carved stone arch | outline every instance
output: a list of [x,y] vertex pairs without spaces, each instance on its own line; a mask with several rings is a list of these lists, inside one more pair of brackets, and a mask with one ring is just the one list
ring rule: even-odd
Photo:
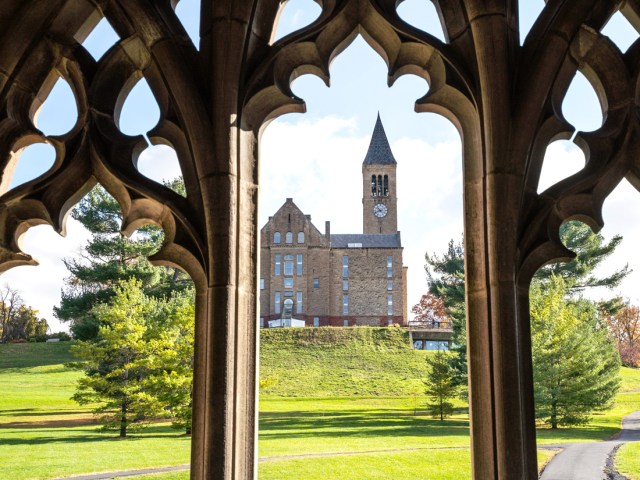
[[252,71],[247,82],[243,120],[243,128],[259,132],[272,119],[281,114],[294,112],[303,113],[305,109],[303,101],[292,93],[291,84],[298,76],[305,74],[315,74],[329,86],[329,65],[359,34],[382,58],[389,68],[388,81],[390,86],[403,74],[414,74],[426,80],[430,86],[428,93],[416,102],[416,111],[440,113],[450,120],[467,139],[477,127],[474,93],[470,87],[472,81],[450,47],[432,36],[409,25],[397,15],[396,1],[378,0],[352,0],[345,2],[319,2],[323,9],[318,19],[310,25],[289,35],[274,43],[268,55]]
[[[97,182],[102,183],[121,205],[124,219],[123,230],[129,233],[143,222],[155,223],[166,231],[165,245],[152,260],[181,266],[187,270],[202,289],[207,284],[203,279],[204,256],[200,223],[196,214],[202,211],[198,184],[195,179],[193,163],[182,129],[175,124],[168,95],[169,89],[163,87],[158,69],[145,48],[141,48],[137,35],[122,40],[97,62],[77,42],[100,18],[94,5],[83,2],[58,2],[58,11],[17,9],[22,21],[39,25],[37,40],[30,43],[31,48],[20,59],[8,54],[0,60],[9,76],[3,79],[4,116],[0,117],[1,163],[5,174],[16,160],[12,152],[36,140],[52,144],[56,150],[56,160],[50,170],[36,179],[7,192],[8,179],[2,182],[4,187],[0,217],[3,235],[2,243],[11,266],[21,263],[34,263],[29,257],[20,253],[18,238],[31,225],[50,223],[58,233],[64,231],[64,219],[69,209]],[[155,143],[163,142],[178,146],[182,166],[191,195],[186,199],[141,175],[135,167],[135,160],[142,147],[142,139],[126,137],[116,127],[119,109],[131,83],[139,78],[144,70],[153,70],[155,92],[163,114],[162,120],[152,133]],[[65,135],[46,137],[33,126],[33,116],[50,91],[58,76],[63,77],[71,87],[77,103],[78,119],[73,128]],[[116,16],[117,24],[123,31],[121,17]],[[10,45],[15,40],[7,38],[3,45]],[[181,40],[181,49],[187,43]]]
[[604,224],[601,211],[605,199],[630,171],[635,158],[628,154],[636,150],[637,126],[632,99],[633,95],[633,79],[622,54],[608,38],[586,26],[581,28],[572,43],[563,67],[554,85],[551,100],[553,116],[547,119],[536,137],[527,181],[529,190],[533,190],[537,182],[546,146],[556,138],[568,138],[573,128],[563,117],[560,108],[569,83],[578,69],[585,74],[597,92],[603,111],[603,125],[593,132],[579,132],[573,141],[585,152],[586,165],[578,172],[552,186],[540,195],[536,203],[535,216],[522,218],[527,226],[521,241],[522,267],[520,281],[527,285],[533,274],[542,266],[553,261],[569,260],[576,256],[562,245],[558,232],[560,225],[569,219],[577,219],[589,224],[594,231],[598,231]]

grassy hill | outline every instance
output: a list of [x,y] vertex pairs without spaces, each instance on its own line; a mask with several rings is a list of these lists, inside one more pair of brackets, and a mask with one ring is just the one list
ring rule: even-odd
[[70,347],[73,342],[52,342],[50,343],[30,343],[8,344],[0,344],[0,369],[37,367],[51,365],[56,365],[74,361],[74,358],[70,352]]
[[425,352],[412,350],[407,331],[397,328],[352,327],[348,328],[321,327],[317,328],[283,329],[266,329],[261,331],[260,379],[276,379],[276,383],[263,389],[262,393],[281,396],[316,397],[353,396],[390,396],[407,395],[416,392],[422,393],[424,389],[422,381],[426,376]]

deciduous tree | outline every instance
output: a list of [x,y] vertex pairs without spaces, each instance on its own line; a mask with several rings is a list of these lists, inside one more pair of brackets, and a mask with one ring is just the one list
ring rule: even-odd
[[619,350],[622,362],[627,366],[636,367],[640,366],[640,308],[627,302],[626,305],[614,314],[606,316],[607,326],[615,339]]

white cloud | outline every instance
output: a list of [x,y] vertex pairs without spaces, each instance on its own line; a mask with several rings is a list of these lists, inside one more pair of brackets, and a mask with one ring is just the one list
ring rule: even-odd
[[159,183],[172,180],[182,175],[177,155],[174,149],[166,145],[152,145],[143,151],[138,159],[137,168],[142,174]]
[[551,143],[547,148],[544,159],[537,192],[542,192],[551,186],[577,172],[583,168],[585,164],[585,158],[581,149],[571,141],[565,140],[561,140]]
[[53,307],[60,303],[60,292],[69,273],[62,260],[69,257],[78,255],[89,236],[88,232],[79,222],[69,217],[67,221],[67,234],[66,238],[55,233],[51,227],[43,225],[30,228],[22,239],[22,247],[25,253],[29,254],[39,262],[38,267],[28,266],[17,267],[11,269],[0,276],[0,284],[7,284],[20,291],[22,297],[26,304],[39,311],[40,315],[46,318],[53,331],[68,330],[67,325],[62,324],[53,316]]

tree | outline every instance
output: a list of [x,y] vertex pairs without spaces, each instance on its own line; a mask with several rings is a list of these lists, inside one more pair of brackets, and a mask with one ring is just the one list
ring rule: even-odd
[[542,419],[555,429],[562,425],[573,425],[587,423],[590,413],[610,407],[619,387],[620,360],[614,344],[606,329],[599,327],[594,303],[567,299],[568,288],[562,276],[551,275],[543,282],[539,280],[533,283],[530,296],[532,331],[532,352],[534,369],[534,388],[536,404],[536,416]]
[[565,280],[566,288],[573,292],[581,291],[589,287],[597,287],[601,286],[612,289],[618,286],[631,271],[627,265],[608,276],[598,277],[594,275],[595,269],[614,252],[615,248],[621,243],[622,239],[621,235],[616,235],[608,243],[600,233],[595,234],[586,224],[576,221],[571,221],[563,224],[560,228],[560,239],[565,246],[577,255],[572,261],[565,263],[554,263],[541,268],[536,274],[536,278],[543,280],[549,280],[551,276],[560,276]]
[[453,383],[452,378],[452,371],[448,359],[448,355],[443,351],[439,350],[426,357],[426,361],[429,367],[429,372],[425,383],[426,387],[425,392],[431,401],[427,405],[429,411],[434,418],[439,417],[441,421],[453,413],[453,405],[449,400],[456,395],[456,388]]
[[[178,270],[161,267],[155,267],[146,259],[160,248],[164,237],[161,229],[151,226],[143,226],[130,238],[126,238],[120,231],[122,216],[119,204],[103,187],[97,185],[72,211],[72,216],[92,233],[81,259],[66,259],[65,264],[70,273],[66,281],[66,287],[62,292],[60,305],[54,308],[55,315],[62,321],[70,322],[74,337],[85,340],[95,338],[101,323],[93,314],[92,306],[107,302],[114,294],[114,287],[119,281],[133,278],[140,281],[146,294],[159,298],[169,295],[171,291],[191,288],[191,282],[187,275]],[[178,189],[182,183],[179,179],[167,184],[172,188]]]
[[[610,256],[623,239],[617,235],[607,243],[601,234],[594,234],[586,224],[574,220],[561,225],[559,233],[561,240],[566,246],[576,253],[576,258],[569,262],[547,265],[537,272],[535,278],[544,284],[549,282],[552,276],[561,276],[565,281],[569,294],[576,294],[587,288],[602,286],[613,290],[632,271],[626,266],[605,277],[599,277],[594,274],[597,267]],[[466,332],[464,269],[464,248],[462,242],[456,243],[451,240],[445,253],[441,256],[425,254],[426,263],[425,267],[430,292],[441,297],[453,322],[453,355],[451,359],[455,382],[462,385],[467,383]],[[612,301],[599,303],[599,308],[615,313],[619,302],[614,298]]]
[[[194,291],[190,290],[174,292],[165,302],[158,318],[162,321],[153,326],[153,330],[150,348],[154,351],[157,357],[154,366],[145,382],[146,389],[156,396],[173,418],[172,426],[177,429],[184,429],[187,434],[191,434],[194,355],[194,334],[195,324]],[[168,344],[171,348],[165,348]]]
[[414,321],[426,324],[434,328],[449,327],[451,323],[451,318],[448,314],[442,298],[430,293],[429,293],[422,296],[420,302],[413,307],[411,312],[415,314]]
[[[467,383],[466,328],[464,259],[464,250],[462,242],[456,243],[450,239],[447,250],[442,256],[425,254],[426,262],[425,268],[429,287],[429,293],[441,299],[447,313],[451,319],[453,332],[451,349],[452,355],[449,356],[449,361],[452,368],[453,385],[466,387]],[[462,395],[467,395],[464,387],[461,391]]]
[[176,292],[167,299],[160,299],[144,294],[140,280],[131,279],[120,281],[114,289],[114,295],[108,302],[94,306],[92,313],[100,323],[97,337],[89,341],[78,341],[71,351],[83,362],[75,365],[85,370],[85,376],[79,382],[73,399],[82,404],[98,404],[93,413],[99,416],[105,430],[118,429],[120,437],[125,437],[132,426],[139,427],[150,419],[170,415],[174,420],[174,426],[185,429],[190,433],[191,423],[194,323],[193,291]]
[[615,313],[605,316],[607,325],[616,342],[621,357],[622,363],[628,366],[635,367],[640,366],[640,308],[627,302],[626,305]]
[[14,341],[35,339],[45,337],[49,328],[47,320],[38,318],[38,311],[33,309],[25,304],[18,290],[12,289],[9,285],[5,285],[0,291],[0,343],[5,343]]
[[[187,375],[183,370],[192,370],[193,344],[192,313],[189,309],[187,297],[181,300],[183,312],[171,312],[173,302],[160,300],[144,294],[140,281],[131,279],[119,282],[110,301],[94,306],[92,313],[100,323],[98,334],[94,341],[79,341],[73,348],[73,353],[83,361],[85,376],[79,380],[74,399],[81,404],[98,404],[93,412],[99,416],[105,430],[118,429],[120,437],[126,437],[131,426],[137,426],[152,418],[165,416],[167,408],[180,403],[167,400],[172,394],[166,390],[170,387],[180,391],[176,395],[188,389],[190,395],[191,384],[182,378]],[[182,361],[181,354],[188,357],[188,364],[180,371],[181,375],[171,375]],[[163,376],[171,376],[168,380]]]

